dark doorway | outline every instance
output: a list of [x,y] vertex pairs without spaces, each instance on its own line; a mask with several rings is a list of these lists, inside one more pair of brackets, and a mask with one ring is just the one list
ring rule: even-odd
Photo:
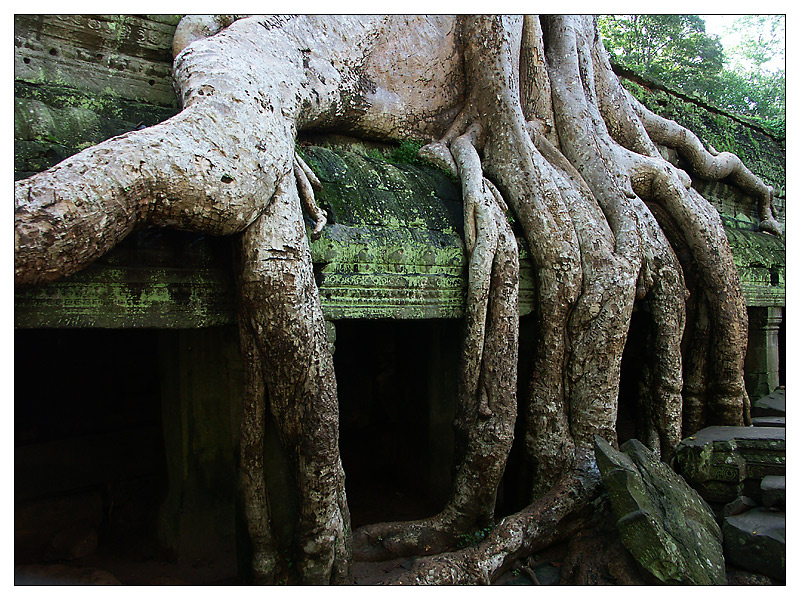
[[15,412],[15,564],[65,563],[78,566],[103,555],[154,555],[157,508],[165,487],[156,332],[151,330],[119,330],[77,329],[73,330],[16,330],[15,335]]
[[433,515],[442,507],[448,495],[452,473],[453,437],[452,425],[455,401],[458,351],[460,340],[460,320],[387,321],[342,320],[336,322],[335,364],[340,408],[340,446],[346,477],[347,494],[354,527],[378,521],[414,519]]

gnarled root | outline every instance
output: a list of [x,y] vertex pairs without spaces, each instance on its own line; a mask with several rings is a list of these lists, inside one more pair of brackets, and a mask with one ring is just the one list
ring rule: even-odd
[[675,149],[690,165],[697,174],[707,179],[718,180],[729,177],[733,183],[757,201],[760,221],[760,229],[778,236],[782,235],[781,225],[774,216],[773,203],[774,188],[767,185],[744,165],[740,158],[730,152],[710,153],[694,133],[673,121],[659,116],[649,110],[627,91],[626,94],[653,142]]
[[600,492],[600,477],[591,449],[576,448],[575,461],[550,490],[521,511],[502,519],[480,543],[465,549],[420,559],[398,578],[385,583],[400,585],[444,585],[489,584],[511,566],[516,559],[527,556],[558,541],[569,537],[581,529],[588,515],[582,511]]
[[[260,456],[264,426],[262,405],[267,399],[283,445],[291,458],[295,476],[298,519],[295,527],[297,547],[293,548],[297,558],[300,580],[305,583],[343,582],[346,578],[350,553],[350,520],[344,491],[344,476],[338,451],[338,407],[333,364],[313,272],[311,259],[293,174],[289,172],[279,185],[269,206],[242,237],[239,287],[240,321],[245,355],[258,363],[246,371],[246,397],[241,446],[244,495],[250,507],[248,520],[254,545],[254,570],[259,577],[269,581],[276,562],[268,533],[268,515]],[[263,384],[253,378],[263,377]]]
[[502,198],[492,184],[484,178],[477,149],[481,126],[474,124],[468,131],[454,140],[447,151],[461,178],[464,201],[465,227],[465,244],[469,258],[467,299],[456,422],[458,464],[451,497],[443,510],[431,518],[405,523],[382,523],[365,526],[354,533],[355,559],[378,560],[398,556],[435,554],[455,548],[463,537],[492,523],[497,491],[512,441],[516,414],[516,369],[518,342],[518,252],[516,242],[505,214]]

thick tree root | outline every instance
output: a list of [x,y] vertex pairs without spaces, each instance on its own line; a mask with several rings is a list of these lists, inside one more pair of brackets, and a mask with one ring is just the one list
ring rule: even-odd
[[493,523],[497,491],[511,446],[516,416],[516,368],[518,345],[518,249],[504,210],[504,204],[499,193],[484,177],[476,147],[481,128],[475,124],[447,147],[446,140],[440,142],[440,156],[455,164],[462,183],[465,221],[465,245],[469,258],[467,299],[456,422],[458,464],[451,497],[443,510],[432,518],[406,523],[382,523],[365,526],[354,533],[354,558],[362,560],[383,560],[391,557],[436,554],[455,548],[466,536]]
[[583,510],[600,492],[601,480],[591,450],[577,449],[575,464],[569,468],[549,491],[521,511],[502,519],[481,542],[474,546],[460,550],[420,559],[399,577],[385,583],[397,585],[450,585],[489,584],[511,566],[514,561],[569,537],[581,529],[588,515]]
[[[344,476],[338,450],[338,407],[333,364],[314,278],[311,259],[294,178],[291,171],[279,185],[269,206],[242,238],[240,288],[240,317],[244,352],[256,352],[259,365],[246,371],[246,398],[242,437],[242,468],[246,499],[252,504],[254,513],[266,512],[263,484],[263,465],[260,460],[263,434],[250,428],[263,429],[264,385],[250,378],[262,376],[266,384],[269,406],[278,428],[281,442],[294,463],[298,517],[296,528],[296,552],[300,580],[305,583],[344,582],[350,557],[350,520],[344,491]],[[254,570],[259,577],[269,578],[275,557],[270,557],[269,538],[263,533],[267,526],[265,517],[258,514],[251,524],[255,554]]]
[[675,149],[701,177],[714,180],[719,180],[729,177],[733,183],[757,201],[759,213],[761,230],[781,237],[782,231],[780,224],[774,216],[773,205],[773,188],[767,185],[744,165],[739,157],[729,152],[713,154],[706,149],[694,133],[673,121],[654,114],[628,92],[628,98],[653,142]]

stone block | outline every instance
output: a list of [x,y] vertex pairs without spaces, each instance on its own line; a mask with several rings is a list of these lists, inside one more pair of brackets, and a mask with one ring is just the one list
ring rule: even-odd
[[761,502],[763,506],[770,508],[783,508],[786,504],[786,480],[785,476],[768,476],[763,479],[761,483]]
[[746,496],[741,496],[724,506],[722,512],[723,516],[731,516],[743,513],[757,506],[756,501]]
[[786,421],[785,417],[769,416],[763,417],[753,417],[751,420],[752,426],[757,427],[786,427]]
[[623,543],[640,565],[662,582],[675,584],[724,585],[726,581],[721,532],[708,505],[686,482],[636,439],[630,440],[617,451],[602,439],[595,437],[595,450],[598,466],[618,520],[617,525]]
[[786,414],[785,399],[785,388],[778,388],[770,394],[761,398],[752,404],[751,409],[751,417],[782,417],[785,419]]
[[786,570],[785,513],[772,511],[759,507],[738,515],[725,517],[722,527],[725,558],[731,563],[749,571],[763,574],[776,579],[785,580]]
[[784,428],[754,427],[725,427],[719,426],[706,428],[683,440],[676,449],[675,462],[676,471],[710,503],[728,503],[743,495],[760,497],[760,481],[768,475],[785,475],[786,432]]

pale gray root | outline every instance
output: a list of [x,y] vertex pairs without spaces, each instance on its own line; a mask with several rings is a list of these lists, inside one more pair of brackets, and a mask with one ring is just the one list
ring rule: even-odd
[[550,489],[523,510],[502,519],[481,542],[468,548],[435,556],[418,559],[401,576],[386,582],[395,585],[466,585],[489,584],[511,567],[516,559],[527,556],[560,540],[569,538],[582,528],[585,518],[579,514],[599,493],[602,483],[592,450],[580,447],[575,450],[574,461]]
[[637,267],[615,253],[613,236],[591,191],[581,176],[559,151],[537,132],[532,131],[532,137],[537,148],[552,166],[554,179],[576,226],[581,253],[582,275],[582,291],[567,321],[570,353],[565,374],[569,404],[570,434],[576,444],[589,444],[596,433],[608,439],[615,440],[616,402],[621,357],[614,354],[625,342],[634,299]]
[[180,20],[173,36],[173,42],[172,46],[173,58],[175,57],[194,41],[212,36],[239,19],[244,18],[248,15],[187,15]]
[[[709,411],[720,424],[736,424],[749,419],[741,372],[745,344],[741,333],[746,327],[746,314],[739,280],[719,215],[710,204],[692,189],[689,176],[663,159],[653,142],[676,148],[703,177],[716,178],[732,172],[739,185],[763,198],[768,189],[760,180],[745,169],[740,160],[732,155],[714,158],[704,150],[694,134],[650,112],[626,91],[611,71],[607,56],[595,29],[594,40],[591,44],[598,101],[610,134],[631,153],[618,159],[618,163],[629,166],[628,172],[634,192],[646,201],[656,202],[670,218],[669,228],[649,225],[656,237],[663,239],[662,229],[670,232],[675,239],[676,228],[681,240],[673,239],[671,243],[686,244],[693,257],[693,261],[684,261],[684,268],[690,267],[698,269],[699,293],[709,295],[720,334],[712,345],[714,354],[709,373],[714,391],[708,400],[713,404]],[[680,385],[680,377],[669,376],[664,366],[674,361],[659,358],[656,371],[662,373],[665,397],[674,396],[673,388]],[[670,317],[656,320],[656,325],[672,331],[670,338],[680,339],[681,324],[674,317],[678,309],[683,316],[685,310],[673,305]],[[673,284],[676,298],[682,297],[683,281]],[[673,254],[671,250],[657,252],[662,257]],[[668,292],[663,294],[663,302],[671,303]],[[670,258],[673,266],[677,264],[676,258]],[[703,386],[709,379],[703,377]]]
[[242,416],[240,446],[239,476],[246,523],[253,550],[251,566],[254,583],[270,585],[276,583],[280,567],[280,554],[273,531],[264,468],[264,438],[266,389],[261,369],[262,359],[257,343],[257,334],[249,329],[249,324],[242,319],[239,326],[244,385],[242,396]]
[[642,182],[650,179],[642,193],[662,206],[680,228],[692,254],[702,292],[708,296],[713,327],[707,376],[706,380],[709,424],[728,425],[739,425],[749,422],[749,405],[743,379],[743,371],[747,334],[747,315],[741,284],[719,213],[692,188],[686,188],[676,175],[657,162],[641,157],[632,171],[634,180]]
[[687,324],[687,331],[684,340],[684,344],[690,352],[683,352],[688,357],[684,366],[684,383],[683,432],[684,436],[689,436],[704,428],[707,422],[707,411],[708,405],[706,383],[708,368],[710,349],[712,341],[711,322],[709,316],[708,297],[701,293],[697,293],[690,296]]
[[310,237],[312,241],[319,239],[322,231],[327,222],[327,214],[325,210],[320,209],[316,202],[314,190],[321,190],[321,184],[316,176],[300,156],[296,154],[294,160],[294,172],[298,190],[304,207],[310,217],[314,222],[314,227],[310,233]]
[[273,133],[263,135],[274,154],[270,167],[260,168],[259,161],[264,159],[255,148],[241,145],[236,138],[244,134],[239,123],[222,125],[213,115],[216,107],[198,103],[168,121],[147,129],[124,134],[83,151],[46,171],[15,183],[15,280],[17,285],[44,283],[78,271],[114,246],[137,226],[147,224],[225,235],[241,231],[256,217],[271,194],[280,172],[290,164],[281,154],[292,151],[281,124],[273,121]]
[[[290,491],[297,497],[298,515],[296,530],[298,573],[303,583],[333,583],[345,581],[350,557],[350,519],[345,496],[344,477],[338,447],[338,408],[334,370],[318,293],[314,279],[310,253],[294,178],[291,170],[280,183],[269,205],[253,225],[243,234],[241,243],[240,318],[253,337],[260,356],[260,375],[264,377],[270,409],[277,425],[281,441],[294,464],[297,490]],[[255,413],[243,420],[243,427],[264,427],[258,421],[259,401],[250,401],[244,406]],[[242,439],[258,439],[261,434],[243,430]],[[260,392],[259,383],[247,381],[247,391]],[[259,376],[258,370],[250,369],[244,373],[249,377]],[[268,550],[255,546],[256,559]],[[248,476],[255,482],[261,482],[261,475],[252,473]],[[259,574],[266,566],[254,565]],[[264,517],[256,516],[256,524]]]
[[538,15],[524,15],[520,53],[519,78],[520,98],[523,114],[527,123],[536,123],[541,133],[554,147],[559,148],[558,134],[555,125],[555,118],[553,110],[550,85],[547,69],[541,24]]
[[[555,481],[572,458],[573,446],[569,431],[568,408],[563,382],[563,371],[566,359],[565,321],[580,292],[581,280],[580,257],[575,228],[552,177],[551,168],[531,142],[521,104],[518,82],[518,65],[513,58],[520,55],[522,21],[513,17],[466,17],[466,37],[465,61],[470,89],[481,92],[473,103],[487,127],[483,166],[488,178],[495,183],[523,228],[536,274],[536,316],[539,339],[533,367],[535,373],[525,398],[526,426],[526,446],[535,463],[536,478],[543,490]],[[480,40],[496,40],[488,49]]]
[[454,548],[464,536],[493,523],[496,497],[513,437],[516,414],[516,367],[518,347],[518,248],[504,211],[501,196],[484,177],[477,149],[481,126],[475,124],[451,143],[448,151],[461,179],[464,204],[465,244],[469,260],[464,342],[462,346],[456,424],[458,464],[450,498],[442,511],[430,518],[409,522],[378,523],[362,527],[353,534],[356,559],[379,560],[397,556],[437,554]]
[[647,256],[643,270],[650,271],[646,276],[649,282],[641,299],[647,304],[651,330],[647,345],[646,366],[649,375],[646,387],[641,390],[637,437],[651,448],[664,462],[669,462],[675,449],[684,436],[682,431],[683,391],[683,359],[681,343],[685,328],[687,291],[682,269],[678,259],[655,218],[643,202],[635,202],[634,206],[637,211],[646,243],[645,252]]
[[579,49],[580,40],[577,31],[583,27],[578,17],[547,17],[544,21],[548,64],[558,131],[562,150],[572,167],[565,168],[566,159],[559,162],[566,177],[570,171],[578,172],[570,178],[580,182],[578,197],[596,202],[610,231],[604,238],[606,248],[586,235],[584,264],[591,265],[584,292],[571,319],[570,398],[571,430],[577,444],[588,446],[596,433],[615,444],[615,427],[621,358],[637,288],[637,279],[646,259],[640,223],[632,204],[635,197],[616,159],[614,148],[607,135],[604,122],[597,108],[592,74]]
[[773,210],[773,197],[774,189],[766,184],[746,167],[738,156],[729,152],[714,154],[708,151],[694,133],[671,120],[663,118],[649,110],[627,91],[628,98],[641,120],[650,138],[656,143],[675,149],[690,165],[697,174],[706,179],[717,180],[728,178],[739,188],[757,201],[761,230],[779,236],[783,235],[780,224],[776,219]]

